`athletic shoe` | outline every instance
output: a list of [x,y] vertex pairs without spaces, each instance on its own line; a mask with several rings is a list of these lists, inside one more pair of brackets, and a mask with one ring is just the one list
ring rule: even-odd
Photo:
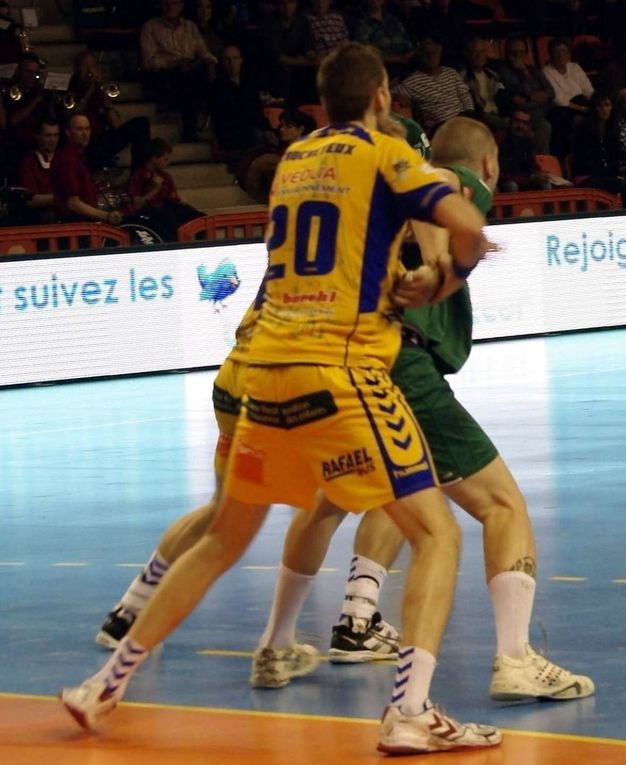
[[328,655],[330,663],[357,663],[397,658],[399,643],[399,633],[394,627],[383,620],[380,613],[376,612],[373,616],[367,630],[363,632],[356,631],[346,624],[338,624],[333,627],[331,642]]
[[100,718],[114,709],[119,699],[109,689],[104,681],[94,678],[90,678],[78,686],[62,689],[59,696],[64,706],[82,728],[91,730],[95,728]]
[[391,706],[387,708],[383,717],[380,739],[377,747],[378,751],[398,755],[442,751],[465,748],[486,747],[498,745],[502,737],[500,731],[493,726],[470,723],[462,724],[447,715],[428,700],[424,703],[424,711],[418,715],[410,716],[403,714],[398,706]]
[[258,648],[254,653],[251,674],[249,680],[252,686],[258,688],[280,688],[286,686],[293,678],[305,676],[315,670],[319,663],[320,657],[319,651],[311,645],[296,643],[289,649]]
[[569,671],[551,662],[527,646],[526,657],[520,660],[501,655],[495,656],[490,692],[491,699],[505,701],[530,700],[534,699],[567,700],[583,698],[592,695],[595,691],[594,683],[589,677],[573,674]]
[[124,638],[138,616],[122,606],[118,606],[114,610],[110,612],[95,638],[96,643],[101,646],[114,651],[118,646],[120,641]]

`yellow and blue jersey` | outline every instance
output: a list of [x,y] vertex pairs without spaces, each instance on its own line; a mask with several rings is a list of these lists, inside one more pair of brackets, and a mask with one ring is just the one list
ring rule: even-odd
[[358,367],[389,367],[397,354],[400,340],[399,327],[390,297],[393,282],[400,270],[399,249],[406,219],[413,218],[430,221],[437,201],[452,191],[438,172],[417,156],[405,141],[354,124],[324,127],[288,148],[276,172],[270,206],[270,225],[267,238],[269,261],[262,297],[264,301],[255,332],[250,337],[248,361],[253,364],[307,363]]

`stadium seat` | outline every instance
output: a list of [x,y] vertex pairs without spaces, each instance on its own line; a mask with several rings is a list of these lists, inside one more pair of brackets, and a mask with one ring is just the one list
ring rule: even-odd
[[543,172],[547,172],[559,177],[564,177],[562,168],[559,159],[555,156],[547,154],[536,154],[536,160],[539,167]]

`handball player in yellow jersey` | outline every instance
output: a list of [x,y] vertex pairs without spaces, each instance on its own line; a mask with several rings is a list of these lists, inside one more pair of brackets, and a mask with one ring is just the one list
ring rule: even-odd
[[247,394],[231,450],[220,507],[207,533],[170,568],[154,596],[103,668],[79,686],[63,690],[62,702],[81,725],[89,728],[121,699],[131,675],[149,653],[194,608],[214,581],[238,560],[261,527],[270,501],[313,508],[319,489],[340,506],[359,513],[381,505],[402,530],[413,548],[403,603],[403,636],[394,691],[382,725],[381,749],[394,753],[435,751],[462,747],[493,746],[502,739],[494,726],[458,723],[433,706],[428,697],[437,654],[453,599],[460,544],[460,530],[437,487],[428,449],[407,404],[387,376],[400,345],[400,329],[390,294],[399,270],[398,252],[406,219],[420,219],[449,229],[452,273],[459,279],[467,277],[487,250],[482,215],[446,184],[440,174],[417,157],[404,141],[377,132],[378,119],[389,114],[390,94],[382,60],[374,50],[352,42],[330,55],[320,67],[319,88],[332,124],[289,148],[279,166],[272,196],[268,263],[263,307],[251,340],[245,386]]

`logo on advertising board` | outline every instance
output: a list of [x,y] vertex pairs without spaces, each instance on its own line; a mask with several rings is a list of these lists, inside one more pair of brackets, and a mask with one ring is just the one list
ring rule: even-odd
[[198,279],[202,289],[199,296],[201,301],[209,301],[212,305],[215,311],[218,312],[224,307],[225,300],[235,293],[239,288],[241,284],[235,264],[230,259],[223,259],[213,271],[209,272],[204,264],[197,267],[197,271]]

